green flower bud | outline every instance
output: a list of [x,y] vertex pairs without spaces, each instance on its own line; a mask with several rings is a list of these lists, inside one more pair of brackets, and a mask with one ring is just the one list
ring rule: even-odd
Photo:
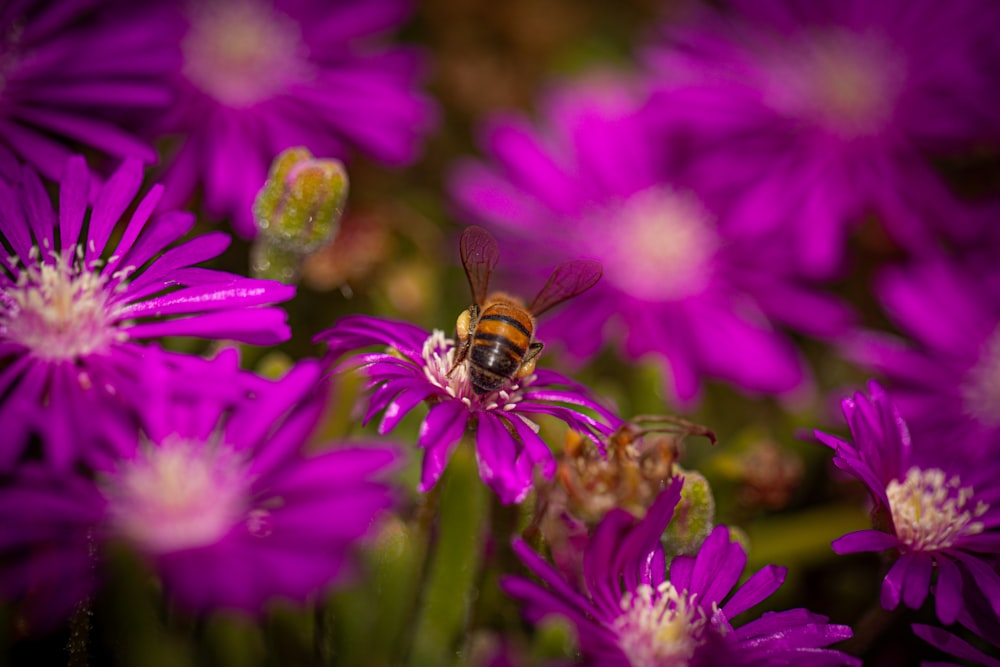
[[660,538],[668,556],[696,553],[714,527],[715,501],[709,484],[706,478],[698,472],[684,470],[675,464],[674,472],[685,478],[680,501],[666,530]]
[[254,276],[292,282],[297,280],[303,259],[330,243],[336,235],[348,194],[348,178],[342,162],[331,159],[315,159],[307,149],[300,147],[285,150],[274,159],[266,182],[254,201],[253,214],[259,233],[252,250],[251,266]]

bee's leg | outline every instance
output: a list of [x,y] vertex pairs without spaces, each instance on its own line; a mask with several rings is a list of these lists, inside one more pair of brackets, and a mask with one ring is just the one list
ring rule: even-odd
[[540,342],[532,342],[529,346],[527,351],[523,358],[519,370],[515,373],[515,377],[519,379],[528,376],[534,372],[538,357],[545,345]]
[[459,340],[458,346],[456,350],[454,361],[446,376],[450,376],[455,369],[464,362],[467,357],[472,338],[472,332],[474,332],[480,315],[480,309],[478,305],[473,304],[459,316],[456,325],[456,336]]

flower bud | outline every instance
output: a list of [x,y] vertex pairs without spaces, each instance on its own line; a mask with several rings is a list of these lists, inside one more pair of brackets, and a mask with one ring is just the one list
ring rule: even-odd
[[670,556],[696,553],[714,527],[715,509],[715,501],[707,479],[697,471],[688,471],[675,465],[674,473],[684,477],[684,484],[681,491],[681,499],[675,510],[674,515],[661,538],[666,553]]
[[259,233],[252,250],[251,267],[256,277],[292,282],[297,280],[303,260],[332,241],[337,232],[348,194],[348,177],[341,162],[331,159],[315,159],[307,149],[300,147],[285,150],[273,161],[268,177],[254,202],[253,213]]

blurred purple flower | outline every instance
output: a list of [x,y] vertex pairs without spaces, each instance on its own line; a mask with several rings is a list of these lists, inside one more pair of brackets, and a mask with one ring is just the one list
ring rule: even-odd
[[792,340],[774,328],[780,322],[817,336],[831,336],[844,331],[851,316],[844,306],[806,289],[788,271],[787,245],[776,238],[725,233],[719,221],[731,203],[703,196],[702,183],[689,181],[670,165],[670,151],[654,141],[644,114],[635,112],[639,95],[621,79],[591,80],[557,89],[541,105],[542,127],[532,128],[523,117],[497,116],[486,126],[482,140],[493,162],[468,161],[456,167],[450,189],[462,212],[489,226],[513,252],[501,265],[528,276],[539,275],[557,259],[582,256],[600,259],[604,268],[603,281],[541,324],[544,339],[559,339],[578,360],[593,357],[609,337],[632,359],[649,354],[663,359],[669,371],[668,394],[686,404],[696,402],[705,378],[721,379],[752,393],[783,394],[801,386],[806,370]]
[[829,624],[826,617],[801,609],[767,613],[741,626],[732,627],[731,620],[769,597],[783,584],[785,569],[769,565],[753,575],[730,596],[747,563],[743,547],[730,541],[728,527],[717,526],[694,556],[677,556],[670,562],[669,579],[660,537],[670,521],[680,497],[683,480],[676,477],[656,499],[641,522],[622,509],[612,509],[597,527],[584,555],[584,590],[579,590],[521,540],[514,541],[514,549],[530,571],[545,584],[512,575],[500,580],[503,590],[522,602],[524,614],[534,624],[553,614],[565,617],[574,625],[585,665],[648,667],[656,665],[861,665],[859,660],[825,646],[853,636],[849,627]]
[[[44,445],[52,462],[65,466],[76,458],[74,429],[86,421],[85,394],[100,393],[131,401],[145,380],[137,369],[145,350],[139,340],[173,336],[231,339],[253,344],[275,344],[291,336],[284,311],[268,305],[292,298],[295,288],[272,281],[258,280],[192,266],[221,254],[231,239],[223,233],[210,233],[170,247],[193,227],[194,215],[177,211],[151,216],[164,190],[156,185],[136,201],[144,173],[138,160],[127,160],[98,191],[92,208],[88,206],[89,175],[82,157],[69,160],[60,187],[57,212],[36,173],[25,167],[17,184],[0,184],[0,238],[6,246],[0,264],[0,408],[7,410],[11,399],[52,406],[62,417],[63,429]],[[8,441],[0,451],[0,461],[7,465],[21,453],[16,442]],[[128,220],[119,237],[113,234],[120,222]]]
[[840,554],[892,550],[897,558],[883,580],[880,602],[886,609],[895,609],[901,601],[914,610],[922,606],[931,588],[933,572],[937,569],[934,597],[937,616],[945,624],[953,623],[981,590],[996,614],[1000,612],[1000,577],[989,561],[1000,554],[1000,470],[994,462],[984,465],[954,454],[951,439],[940,442],[936,450],[914,450],[906,424],[879,384],[870,381],[867,395],[858,393],[841,401],[854,443],[817,431],[818,440],[834,450],[833,464],[865,483],[872,495],[876,524],[886,529],[870,529],[847,534],[833,542],[833,550]]
[[962,211],[927,159],[928,154],[952,154],[1000,131],[1000,90],[990,69],[997,60],[996,26],[1000,24],[1000,5],[989,0],[961,0],[944,4],[931,0],[890,0],[874,3],[859,0],[728,0],[726,12],[699,7],[688,20],[667,26],[647,51],[647,65],[658,84],[650,106],[666,133],[684,136],[699,164],[716,175],[725,173],[729,188],[752,192],[742,203],[746,211],[733,219],[750,229],[780,229],[786,241],[796,248],[797,266],[815,276],[828,277],[843,262],[847,231],[875,211],[895,241],[915,250],[934,250],[935,236],[970,239],[980,235],[991,222],[977,211]]
[[264,181],[271,161],[282,149],[303,145],[319,157],[346,158],[354,149],[394,166],[410,162],[418,155],[419,141],[432,123],[433,110],[429,99],[416,91],[422,59],[415,50],[389,45],[383,34],[395,29],[410,15],[410,3],[405,0],[212,0],[208,2],[175,3],[179,13],[174,23],[184,62],[175,80],[180,99],[157,130],[160,134],[181,135],[181,143],[166,178],[171,205],[183,204],[199,184],[203,186],[204,206],[212,216],[228,217],[239,236],[252,237],[257,233],[251,213],[253,200]]
[[107,543],[123,541],[143,557],[160,578],[171,600],[188,610],[237,609],[255,612],[276,596],[299,601],[324,588],[344,571],[350,545],[368,532],[375,517],[394,503],[389,487],[376,479],[398,456],[393,448],[373,445],[341,447],[306,456],[301,451],[319,421],[327,402],[326,386],[318,383],[320,364],[303,361],[277,383],[239,371],[236,354],[224,354],[209,363],[192,358],[181,375],[147,358],[144,371],[152,391],[142,416],[144,429],[106,429],[102,448],[87,458],[96,475],[63,472],[29,463],[21,467],[0,492],[0,545],[5,563],[0,584],[6,596],[22,598],[26,610],[42,625],[56,622],[101,584],[100,552]]
[[[881,373],[887,380],[895,403],[909,426],[917,449],[940,447],[946,441],[952,453],[959,449],[967,459],[991,459],[1000,453],[1000,293],[986,276],[962,266],[939,259],[901,268],[886,269],[877,276],[876,293],[889,317],[910,340],[884,333],[868,331],[851,338],[844,350],[848,357]],[[995,256],[990,273],[996,277]]]
[[315,338],[329,345],[328,355],[332,360],[362,347],[387,346],[387,351],[356,354],[341,362],[339,368],[360,368],[367,377],[369,388],[373,390],[364,419],[365,424],[382,411],[379,433],[388,433],[420,403],[427,402],[430,408],[420,427],[418,446],[425,450],[419,491],[426,492],[436,484],[469,425],[475,426],[476,451],[481,479],[506,503],[520,503],[532,488],[534,468],[539,467],[546,478],[552,478],[557,464],[533,420],[536,415],[550,415],[595,441],[611,432],[622,422],[590,396],[586,389],[554,371],[539,369],[525,378],[513,381],[496,391],[481,395],[473,392],[465,363],[452,370],[455,344],[439,330],[430,333],[412,324],[363,316],[347,316]]
[[82,146],[119,158],[138,157],[150,163],[156,159],[155,151],[126,128],[136,128],[137,113],[161,112],[171,99],[164,75],[176,67],[176,57],[152,44],[162,44],[161,13],[148,3],[100,3],[87,0],[17,0],[0,5],[0,177],[12,182],[19,177],[19,163],[28,163],[49,180],[58,180],[68,158]]

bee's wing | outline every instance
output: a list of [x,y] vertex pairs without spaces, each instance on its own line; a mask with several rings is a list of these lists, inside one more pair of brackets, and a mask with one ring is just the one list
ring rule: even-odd
[[480,305],[485,301],[489,286],[490,276],[497,263],[499,254],[496,240],[489,232],[479,226],[469,226],[463,231],[460,242],[460,251],[462,263],[467,277],[475,304]]
[[553,272],[544,286],[529,306],[529,311],[535,315],[539,315],[568,299],[585,291],[597,283],[603,273],[603,267],[601,263],[594,260],[579,259],[561,263]]

